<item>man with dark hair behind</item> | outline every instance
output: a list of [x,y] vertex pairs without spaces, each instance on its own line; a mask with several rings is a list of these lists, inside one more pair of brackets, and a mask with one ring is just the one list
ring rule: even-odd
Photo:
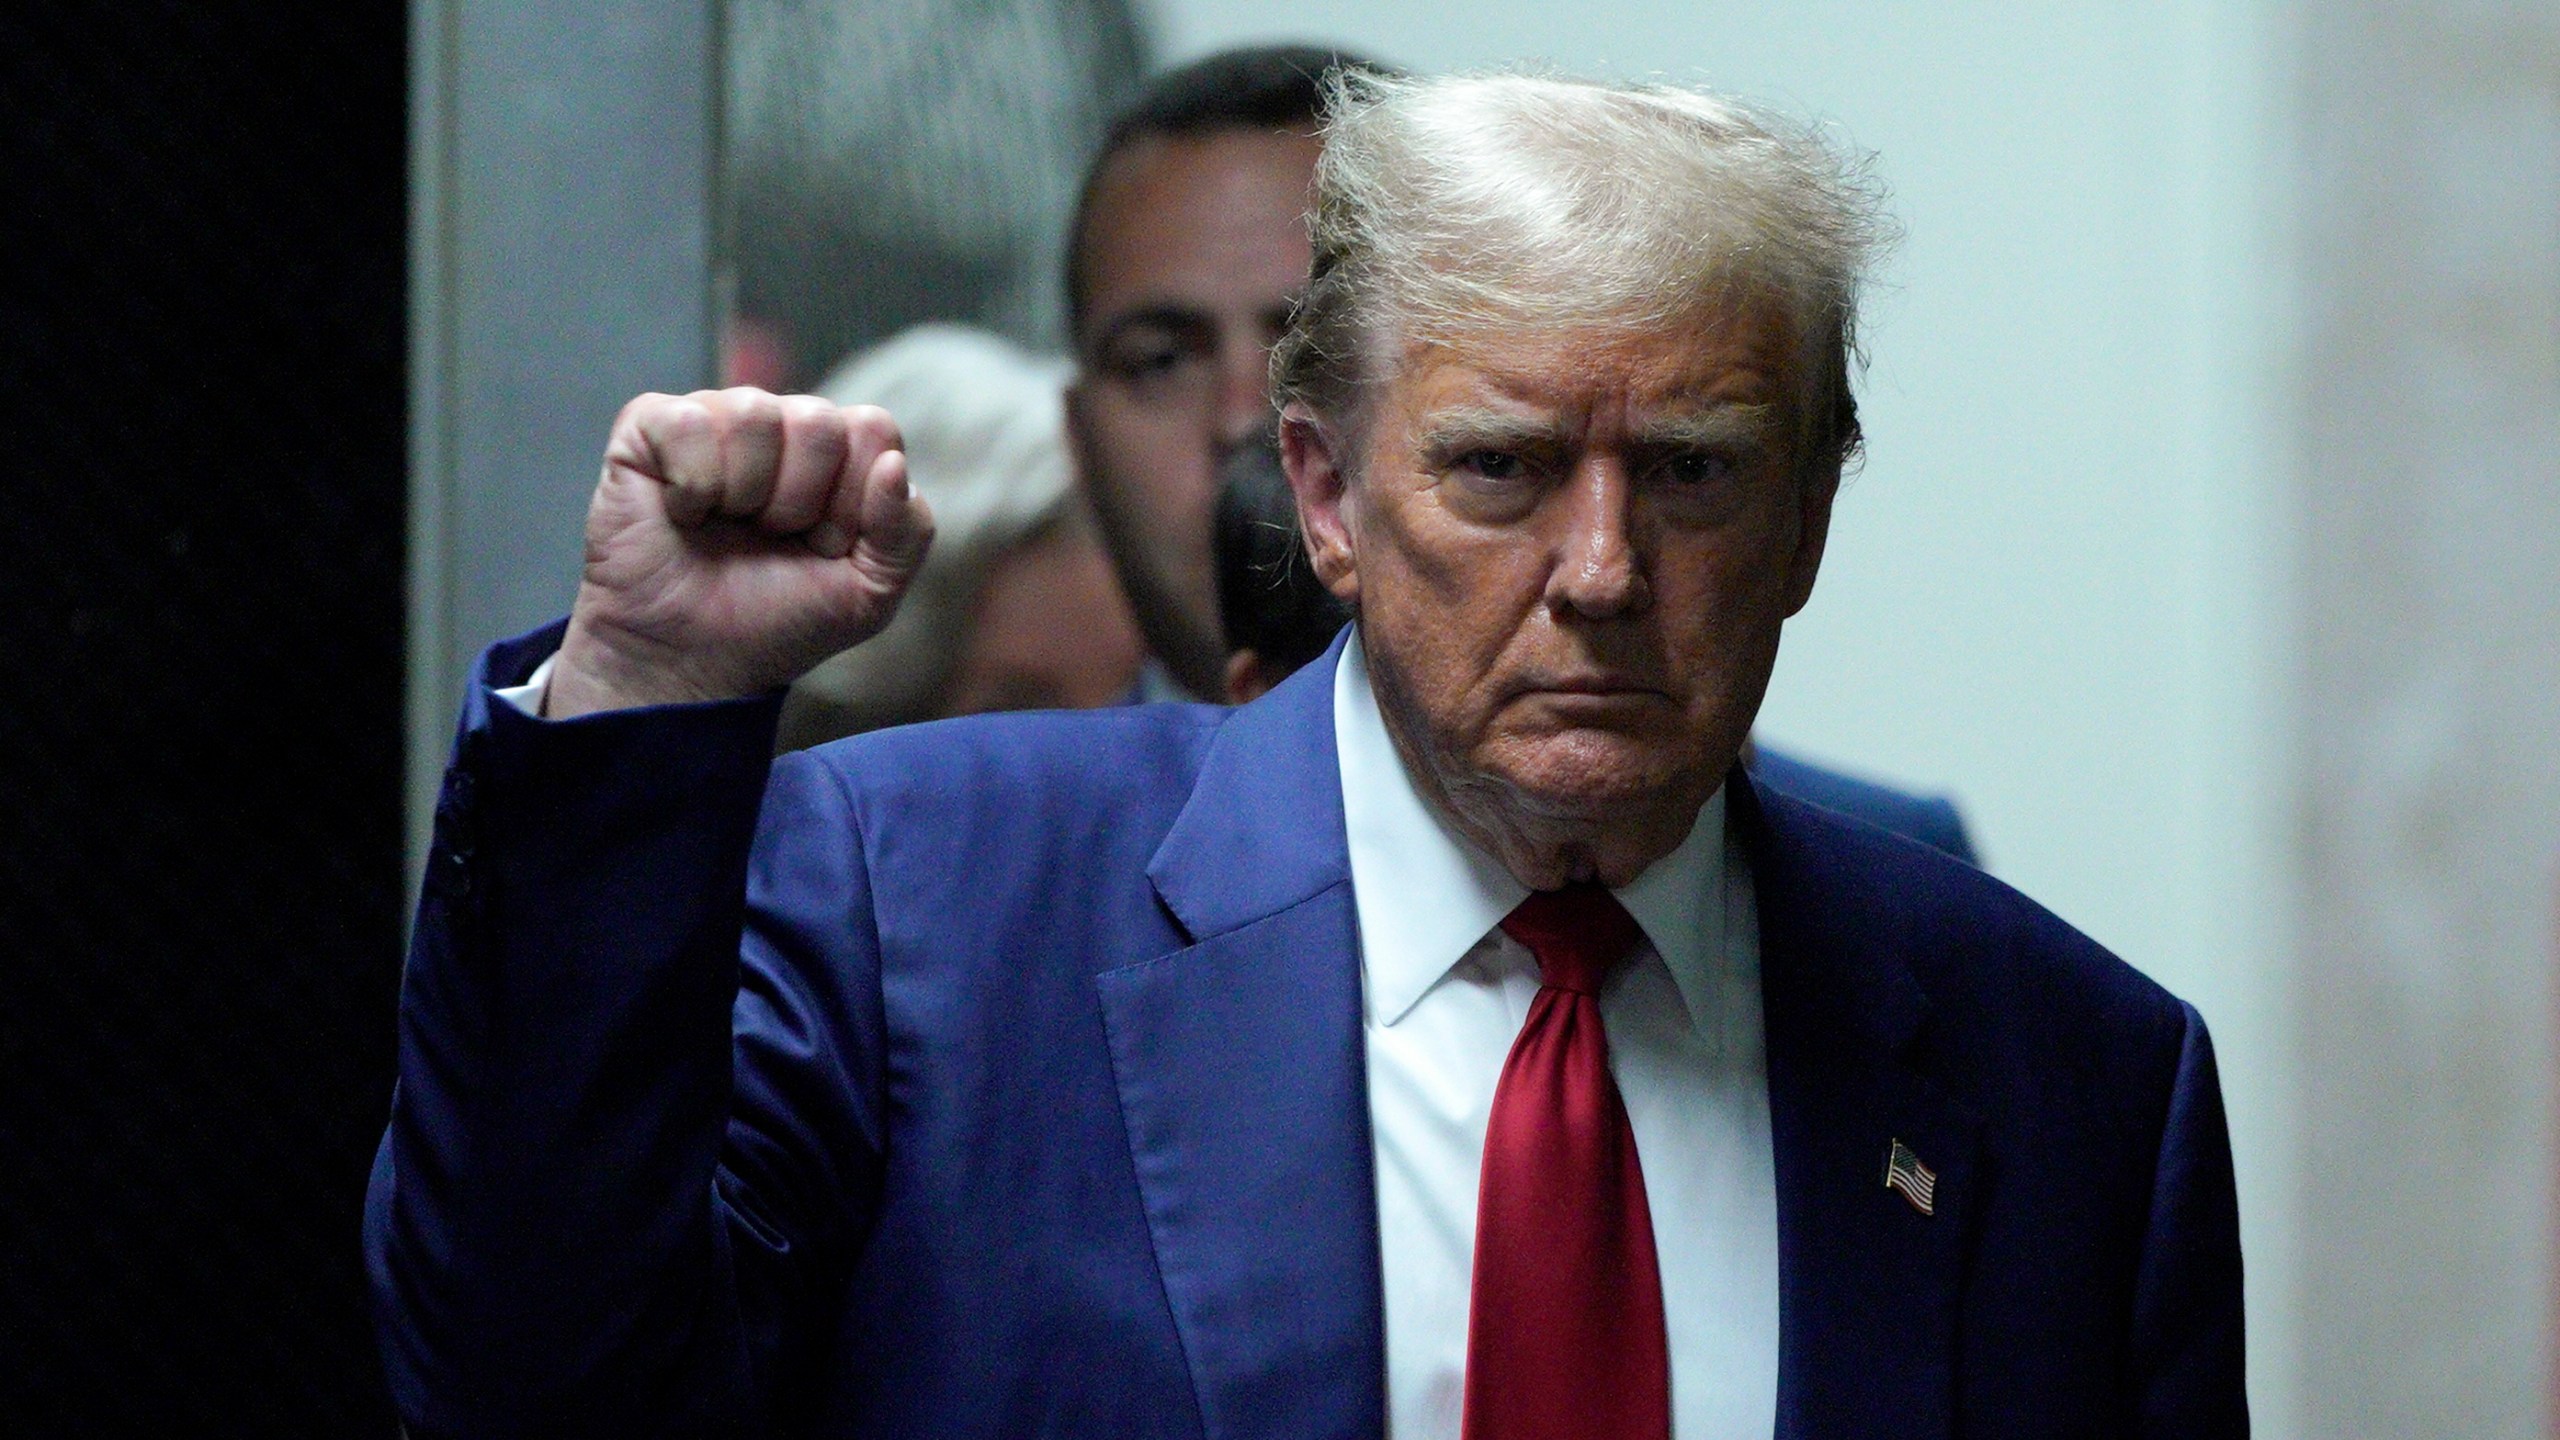
[[1314,46],[1267,46],[1225,52],[1166,73],[1111,127],[1086,178],[1069,238],[1066,287],[1077,376],[1068,395],[1068,430],[1108,546],[1155,659],[1146,688],[1149,699],[1222,696],[1228,652],[1220,637],[1209,542],[1217,474],[1225,460],[1272,429],[1266,358],[1307,278],[1311,257],[1305,226],[1326,71],[1368,62]]
[[[1332,48],[1267,44],[1222,52],[1159,75],[1109,129],[1083,184],[1067,245],[1066,287],[1077,374],[1068,394],[1069,439],[1108,549],[1153,657],[1141,678],[1142,699],[1230,699],[1231,646],[1221,632],[1220,585],[1212,552],[1213,509],[1222,471],[1271,432],[1268,353],[1305,286],[1312,259],[1305,221],[1317,159],[1326,74],[1344,67],[1389,74],[1389,67]],[[1976,858],[1957,810],[1943,797],[1910,795],[1754,746],[1747,757],[1754,774],[1793,794],[1972,861]],[[1264,689],[1288,673],[1263,651],[1252,666]]]

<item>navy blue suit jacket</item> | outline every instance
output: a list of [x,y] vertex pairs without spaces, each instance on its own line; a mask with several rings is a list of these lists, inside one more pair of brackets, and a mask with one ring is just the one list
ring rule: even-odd
[[[485,656],[446,789],[401,1007],[401,1082],[370,1192],[365,1237],[392,1390],[417,1435],[724,1433],[1234,1437],[1376,1436],[1384,1426],[1380,1243],[1364,1075],[1360,967],[1330,717],[1331,663],[1316,664],[1257,704],[992,717],[879,733],[769,763],[772,702],[665,708],[542,725],[490,698],[550,647],[539,636]],[[2239,1256],[2230,1163],[2210,1048],[2196,1013],[2001,884],[1942,855],[1737,780],[1731,792],[1759,889],[1782,1285],[1778,1436],[2232,1436],[2244,1434]],[[1937,1172],[1935,1214],[1922,1215],[1882,1181],[1896,1139]]]
[[1746,763],[1754,784],[1865,822],[1948,853],[1969,864],[1980,863],[1960,814],[1952,801],[1942,796],[1917,795],[1832,770],[1754,743]]

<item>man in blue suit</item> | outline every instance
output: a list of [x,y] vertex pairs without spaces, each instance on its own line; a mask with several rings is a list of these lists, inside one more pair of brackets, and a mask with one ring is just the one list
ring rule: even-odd
[[402,1081],[371,1189],[365,1234],[393,1391],[414,1434],[1570,1436],[2243,1436],[2240,1263],[2228,1149],[2209,1041],[2195,1012],[1978,870],[1757,785],[1736,764],[1788,618],[1810,595],[1842,462],[1858,441],[1847,363],[1857,272],[1877,221],[1854,170],[1815,138],[1700,95],[1507,77],[1395,82],[1347,78],[1317,185],[1314,280],[1277,353],[1284,452],[1315,572],[1358,616],[1337,648],[1253,705],[1006,716],[886,732],[770,762],[776,694],[802,666],[878,630],[930,538],[885,414],[740,391],[635,400],[610,438],[571,620],[485,656],[449,775],[402,1008]]

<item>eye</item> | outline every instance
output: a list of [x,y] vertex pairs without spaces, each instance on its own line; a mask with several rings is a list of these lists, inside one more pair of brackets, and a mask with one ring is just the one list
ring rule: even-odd
[[1107,336],[1096,358],[1096,368],[1108,381],[1144,393],[1153,393],[1181,383],[1184,377],[1198,372],[1211,356],[1212,343],[1189,326],[1156,320],[1125,324]]
[[1682,488],[1700,488],[1724,483],[1734,478],[1742,468],[1740,458],[1723,450],[1696,450],[1676,453],[1666,458],[1659,468],[1663,478]]
[[1114,378],[1125,382],[1140,383],[1168,374],[1186,358],[1184,348],[1169,337],[1160,337],[1148,340],[1132,339],[1114,346],[1104,358],[1104,369]]
[[1436,460],[1431,467],[1446,481],[1442,494],[1455,513],[1480,523],[1505,523],[1528,513],[1537,506],[1556,465],[1536,447],[1504,445],[1471,445],[1461,440],[1441,452],[1446,458]]

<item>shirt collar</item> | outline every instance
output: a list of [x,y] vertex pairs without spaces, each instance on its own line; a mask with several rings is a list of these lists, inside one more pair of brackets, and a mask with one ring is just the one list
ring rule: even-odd
[[[1459,835],[1416,789],[1387,732],[1368,676],[1364,649],[1355,627],[1335,673],[1334,715],[1349,860],[1361,939],[1368,1009],[1374,1024],[1394,1025],[1529,892],[1497,862]],[[1727,951],[1726,802],[1721,788],[1701,808],[1689,835],[1678,848],[1616,892],[1668,968],[1695,1022],[1721,1012],[1716,1002]]]
[[1138,676],[1132,690],[1131,703],[1201,703],[1203,698],[1192,693],[1177,680],[1169,668],[1153,655],[1147,655],[1142,661]]

